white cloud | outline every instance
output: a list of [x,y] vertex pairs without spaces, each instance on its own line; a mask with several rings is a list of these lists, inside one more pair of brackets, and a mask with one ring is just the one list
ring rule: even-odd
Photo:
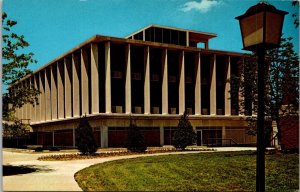
[[203,13],[205,13],[212,9],[212,8],[217,6],[221,4],[221,1],[219,0],[202,0],[199,2],[195,1],[191,1],[186,3],[182,6],[180,10],[184,12],[186,12],[190,11],[194,9],[199,11]]

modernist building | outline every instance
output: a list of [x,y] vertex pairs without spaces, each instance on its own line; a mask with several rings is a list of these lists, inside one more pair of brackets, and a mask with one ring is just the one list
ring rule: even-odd
[[197,145],[205,145],[209,143],[224,144],[231,142],[242,144],[255,143],[255,137],[245,134],[246,123],[239,113],[239,95],[230,95],[229,89],[233,86],[228,80],[231,76],[240,74],[238,66],[245,56],[239,53],[209,49],[209,40],[217,36],[214,34],[154,25],[150,25],[124,38],[119,38],[96,35],[68,52],[57,58],[9,88],[12,89],[21,86],[33,86],[41,92],[38,98],[38,104],[34,105],[27,104],[16,111],[16,116],[20,119],[29,119],[34,132],[38,135],[37,144],[75,147],[75,130],[78,124],[79,117],[86,114],[93,129],[96,140],[101,147],[121,147],[124,143],[126,136],[126,131],[131,117],[144,134],[145,139],[148,146],[172,145],[172,137],[181,115],[186,111],[190,114],[189,119],[198,136]]

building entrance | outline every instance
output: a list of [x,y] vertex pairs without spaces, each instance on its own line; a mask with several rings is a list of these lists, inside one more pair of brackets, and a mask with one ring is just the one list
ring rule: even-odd
[[222,144],[222,132],[221,128],[217,127],[201,127],[201,129],[197,129],[197,145],[212,146],[221,146]]
[[202,144],[202,130],[198,130],[197,133],[197,146],[202,146],[203,142]]

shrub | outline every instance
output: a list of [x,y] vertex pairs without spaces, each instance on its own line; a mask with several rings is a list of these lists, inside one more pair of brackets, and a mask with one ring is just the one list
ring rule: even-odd
[[17,119],[12,122],[14,123],[7,123],[7,122],[2,124],[3,128],[3,137],[10,138],[18,138],[16,139],[23,138],[27,138],[29,133],[32,128],[31,129],[30,125],[23,124],[21,120],[17,120]]
[[22,149],[27,149],[27,146],[25,145],[23,145],[18,148]]
[[76,141],[76,145],[78,149],[81,153],[83,155],[94,155],[98,148],[93,134],[92,128],[89,123],[86,116],[80,118],[78,128],[77,126],[76,133],[76,138],[75,136]]
[[56,147],[50,147],[49,151],[60,151],[60,149]]
[[192,126],[188,119],[188,116],[186,112],[184,112],[184,113],[179,121],[177,129],[174,134],[174,147],[178,149],[183,150],[189,145],[193,145],[196,141],[197,137],[197,135],[194,131]]
[[146,148],[147,148],[145,143],[144,141],[144,137],[141,132],[139,128],[133,123],[132,123],[130,119],[130,124],[128,129],[127,140],[125,145],[129,151],[134,152],[145,152]]
[[37,152],[42,152],[43,150],[43,148],[42,147],[38,147],[34,149],[36,153]]

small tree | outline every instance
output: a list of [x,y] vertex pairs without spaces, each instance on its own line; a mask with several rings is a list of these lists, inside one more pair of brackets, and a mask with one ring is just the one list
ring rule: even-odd
[[28,124],[23,124],[21,120],[19,120],[15,119],[13,123],[10,122],[6,122],[2,124],[3,126],[3,133],[2,131],[3,138],[5,138],[16,139],[17,143],[17,146],[19,146],[19,139],[27,139],[29,135],[30,130],[32,130],[31,126]]
[[[267,125],[275,121],[278,131],[276,137],[280,140],[280,136],[282,131],[280,121],[282,117],[298,115],[299,107],[299,60],[298,55],[294,50],[294,44],[291,42],[292,38],[282,38],[281,40],[280,47],[267,51],[266,56],[265,83],[266,85],[264,102],[265,104],[265,119],[266,125],[265,130],[266,138],[265,143],[268,144],[267,136],[270,136],[270,130]],[[257,96],[257,76],[257,58],[255,54],[253,54],[246,58],[244,62],[240,62],[239,65],[241,73],[239,77],[231,77],[231,84],[234,85],[240,85],[240,90],[235,86],[231,89],[231,95],[236,95],[240,94],[242,96],[240,102],[241,104],[240,109],[242,113],[246,115],[246,119],[248,123],[248,129],[246,133],[250,135],[257,135],[257,117],[252,112],[257,112],[258,97]]]
[[174,134],[174,146],[178,149],[184,150],[188,145],[191,145],[195,143],[197,138],[197,134],[195,133],[191,124],[188,119],[188,116],[186,112],[184,112],[183,116],[182,114],[180,121],[179,119],[178,127]]
[[147,148],[146,145],[144,141],[144,137],[139,128],[132,122],[131,117],[130,119],[130,124],[128,129],[127,140],[125,145],[129,151],[136,152],[144,152],[146,149]]
[[[35,55],[31,52],[27,53],[25,48],[29,47],[29,43],[26,41],[24,36],[15,33],[13,28],[17,23],[16,21],[8,19],[6,13],[2,13],[2,77],[2,83],[4,87],[13,85],[15,83],[26,76],[33,72],[28,68],[28,65],[38,63],[33,57]],[[21,108],[25,104],[29,103],[32,104],[37,103],[37,96],[39,95],[39,91],[32,86],[25,86],[12,89],[9,92],[5,91],[2,95],[3,101],[2,112],[2,116],[4,120],[10,121],[15,112],[16,108]]]
[[89,123],[87,119],[86,115],[81,118],[80,119],[79,124],[76,130],[76,145],[83,156],[84,155],[94,155],[98,148],[93,134],[92,128]]

